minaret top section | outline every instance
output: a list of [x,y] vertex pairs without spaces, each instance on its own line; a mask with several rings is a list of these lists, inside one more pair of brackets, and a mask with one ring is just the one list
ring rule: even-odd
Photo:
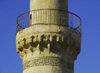
[[30,10],[44,9],[55,9],[68,11],[68,0],[30,0]]
[[74,73],[74,60],[78,59],[77,58],[77,56],[80,52],[81,44],[81,21],[80,17],[73,13],[72,12],[68,12],[68,0],[30,0],[30,11],[24,13],[18,16],[17,20],[16,29],[16,43],[17,51],[23,61],[23,73]]

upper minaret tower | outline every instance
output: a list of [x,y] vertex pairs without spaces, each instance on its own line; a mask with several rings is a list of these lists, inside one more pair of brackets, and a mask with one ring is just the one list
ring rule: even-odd
[[81,21],[80,17],[75,14],[71,12],[68,12],[68,0],[30,0],[30,11],[28,12],[26,12],[18,16],[17,20],[16,33],[16,43],[17,51],[20,55],[20,56],[23,61],[23,73],[74,73],[74,60],[76,60],[77,56],[80,52],[81,44]]
[[68,9],[68,0],[30,0],[30,10],[44,9],[54,9],[63,10],[67,11]]

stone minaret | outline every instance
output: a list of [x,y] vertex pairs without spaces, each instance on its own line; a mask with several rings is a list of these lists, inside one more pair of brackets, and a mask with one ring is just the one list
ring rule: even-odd
[[81,21],[80,17],[75,14],[71,12],[68,12],[68,1],[66,0],[30,0],[30,11],[22,14],[17,18],[17,24],[16,42],[17,52],[18,52],[20,56],[23,61],[23,73],[74,73],[74,61],[76,60],[77,56],[80,52],[81,40]]

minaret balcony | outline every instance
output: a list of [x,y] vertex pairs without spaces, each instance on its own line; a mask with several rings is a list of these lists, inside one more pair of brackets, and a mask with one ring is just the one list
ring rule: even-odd
[[79,34],[80,36],[81,34],[81,20],[79,16],[71,12],[66,11],[62,10],[50,9],[37,9],[39,10],[35,10],[23,13],[17,17],[16,32],[17,34],[20,30],[21,31],[32,26],[37,25],[47,25],[48,26],[53,25],[64,26],[71,30],[73,30]]

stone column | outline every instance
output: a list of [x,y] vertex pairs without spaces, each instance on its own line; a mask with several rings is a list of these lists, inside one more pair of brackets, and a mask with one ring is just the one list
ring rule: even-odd
[[44,9],[54,9],[63,10],[67,11],[68,9],[68,0],[30,0],[30,10]]
[[30,0],[30,12],[31,10],[30,15],[31,18],[29,18],[33,21],[31,21],[31,25],[38,24],[43,24],[41,23],[52,25],[50,24],[61,25],[66,25],[67,27],[68,21],[68,17],[67,13],[68,9],[68,0]]

